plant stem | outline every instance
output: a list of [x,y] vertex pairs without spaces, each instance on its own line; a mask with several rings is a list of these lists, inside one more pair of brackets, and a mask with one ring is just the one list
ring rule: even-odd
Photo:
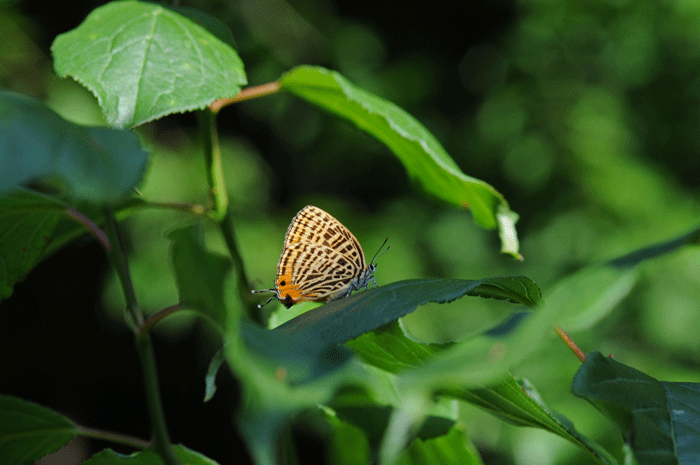
[[208,181],[213,202],[213,208],[209,215],[217,222],[232,259],[237,277],[236,281],[240,300],[244,305],[248,316],[252,321],[262,323],[262,313],[257,311],[257,307],[254,305],[242,259],[238,251],[233,218],[228,207],[227,187],[225,183],[215,115],[211,110],[198,111],[200,131],[202,139]]
[[152,426],[152,445],[154,449],[161,457],[166,465],[176,465],[179,463],[170,444],[170,440],[164,416],[158,382],[156,365],[150,333],[147,331],[142,331],[135,338],[137,349],[141,363],[147,404]]
[[213,102],[209,107],[212,112],[217,113],[221,109],[226,106],[243,101],[264,96],[278,92],[281,86],[277,81],[265,84],[247,88],[240,91],[235,97],[224,99],[220,99]]
[[107,441],[128,446],[139,449],[145,449],[151,446],[151,443],[142,439],[120,433],[116,433],[95,429],[77,425],[80,436]]
[[585,362],[585,355],[582,350],[578,347],[571,337],[559,326],[555,326],[554,329],[557,334],[577,357],[581,362]]
[[119,277],[125,297],[128,314],[135,325],[135,342],[141,364],[146,398],[153,433],[152,446],[161,457],[166,465],[177,465],[178,461],[171,447],[163,412],[158,383],[155,359],[149,331],[140,331],[144,319],[143,314],[138,304],[133,286],[114,211],[107,206],[104,210],[108,237],[112,246],[108,253],[111,261]]
[[118,275],[126,301],[126,309],[132,321],[133,330],[142,324],[144,319],[142,311],[138,305],[130,275],[126,258],[114,211],[107,206],[104,211],[106,222],[106,231],[111,247],[107,252],[108,256]]
[[213,203],[213,208],[210,214],[218,223],[225,217],[228,208],[228,195],[223,173],[223,166],[222,162],[215,115],[211,111],[205,110],[198,112],[200,131],[202,138],[203,147],[207,172],[207,178]]
[[87,228],[102,245],[106,252],[110,252],[111,246],[109,240],[104,232],[90,219],[73,207],[66,208],[66,215],[73,219]]

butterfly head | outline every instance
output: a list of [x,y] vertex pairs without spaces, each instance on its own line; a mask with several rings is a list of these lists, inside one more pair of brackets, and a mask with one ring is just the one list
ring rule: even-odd
[[390,246],[388,244],[387,248],[382,251],[388,240],[388,237],[384,242],[371,261],[360,279],[361,285],[357,286],[358,289],[364,285],[366,290],[370,280],[374,285],[374,287],[378,287],[374,276],[377,266],[375,262],[380,257],[389,250]]

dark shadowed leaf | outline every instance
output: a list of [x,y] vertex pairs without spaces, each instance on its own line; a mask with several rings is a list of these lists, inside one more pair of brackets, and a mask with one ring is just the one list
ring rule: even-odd
[[663,382],[603,355],[598,352],[590,353],[574,378],[572,389],[575,394],[587,400],[616,424],[621,429],[623,437],[632,449],[639,464],[660,464],[678,463],[683,464],[700,463],[700,384]]
[[209,401],[213,397],[216,392],[216,376],[221,366],[225,360],[225,346],[217,351],[210,362],[205,378],[205,389],[204,402]]
[[[105,449],[92,456],[89,460],[83,462],[83,465],[164,465],[164,463],[158,454],[152,450],[147,450],[127,455],[118,453],[110,449]],[[217,462],[205,456],[182,445],[173,445],[174,452],[181,465],[217,465]]]
[[42,457],[57,450],[66,444],[78,434],[78,428],[72,421],[47,408],[40,405],[10,396],[0,395],[0,462],[15,465],[30,465]]
[[[88,233],[87,227],[67,215],[68,204],[54,197],[26,189],[19,189],[4,195],[0,195],[0,301],[10,296],[15,283],[22,280],[36,265],[64,246],[71,240]],[[122,219],[128,217],[139,207],[145,205],[140,198],[127,198],[115,207],[117,218]],[[104,220],[102,210],[94,205],[81,205],[80,212],[98,225]]]
[[47,196],[43,196],[27,191],[18,191],[13,193],[0,196],[0,300],[7,298],[11,295],[14,284],[23,279],[39,261],[51,240],[53,233],[60,218],[64,215],[65,207]]
[[68,122],[36,100],[14,93],[0,92],[0,194],[14,190],[29,182],[46,181],[50,182],[73,198],[98,203],[114,202],[126,196],[141,180],[148,155],[141,147],[137,136],[129,131],[100,127],[87,127]]
[[454,280],[438,279],[401,281],[358,293],[345,299],[334,301],[305,313],[276,328],[275,332],[287,332],[294,333],[304,339],[331,345],[343,343],[365,333],[380,327],[409,313],[428,302],[445,303],[450,302],[465,295],[473,295],[506,298],[531,306],[539,303],[541,297],[538,287],[527,277],[507,277],[486,278],[481,280]]

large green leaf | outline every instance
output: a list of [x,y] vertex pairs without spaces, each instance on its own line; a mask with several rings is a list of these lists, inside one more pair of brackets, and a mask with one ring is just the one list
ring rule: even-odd
[[674,463],[689,464],[700,463],[700,383],[686,383],[660,382],[651,376],[604,356],[597,351],[588,356],[574,378],[572,389],[575,394],[586,399],[619,427],[625,440],[631,447],[639,463],[654,465]]
[[472,295],[484,297],[507,298],[513,301],[533,306],[540,302],[541,296],[539,289],[534,282],[523,276],[486,278],[479,280],[455,280],[439,279],[409,280],[397,282],[355,294],[348,298],[335,301],[309,311],[275,328],[276,332],[294,333],[303,339],[316,342],[322,345],[334,345],[348,341],[362,334],[380,327],[409,313],[428,302],[446,303],[466,295]]
[[30,465],[42,457],[57,450],[67,443],[78,434],[78,428],[72,421],[45,407],[10,396],[0,395],[0,463],[19,465]]
[[518,256],[518,241],[515,226],[517,215],[510,210],[506,201],[493,187],[482,181],[465,175],[433,135],[413,117],[399,107],[353,85],[340,74],[320,67],[300,66],[285,74],[280,80],[281,88],[324,109],[348,120],[389,147],[405,166],[410,177],[419,183],[426,192],[457,207],[470,209],[476,222],[489,229],[498,228],[502,243],[502,251]]
[[56,38],[52,46],[56,72],[62,77],[70,76],[86,87],[96,96],[109,124],[118,127],[132,127],[169,114],[204,108],[217,99],[235,96],[246,82],[243,64],[235,50],[202,27],[182,16],[157,4],[130,1],[109,3],[92,11],[80,26]]
[[147,153],[141,148],[138,137],[129,131],[100,127],[87,127],[68,122],[36,100],[11,92],[0,92],[0,194],[13,190],[29,182],[47,180],[60,182],[58,187],[65,188],[71,197],[98,203],[113,202],[124,197],[140,182],[147,159]]
[[[92,456],[89,460],[83,462],[83,465],[164,465],[164,463],[159,455],[154,450],[147,450],[127,455],[115,452],[110,449],[105,449]],[[217,465],[217,462],[205,456],[182,445],[173,445],[175,455],[179,461],[180,465]]]

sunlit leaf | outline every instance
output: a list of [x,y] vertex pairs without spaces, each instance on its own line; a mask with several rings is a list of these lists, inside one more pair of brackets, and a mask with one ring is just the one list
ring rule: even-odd
[[491,186],[483,181],[465,175],[434,136],[420,123],[401,108],[354,85],[338,73],[320,67],[300,66],[285,74],[280,80],[281,88],[322,108],[352,122],[360,129],[380,140],[396,155],[406,168],[410,177],[419,183],[424,190],[438,198],[460,208],[469,208],[476,222],[489,229],[498,229],[502,240],[502,251],[517,256],[519,247],[515,225],[518,216],[509,209],[505,198]]
[[444,394],[472,403],[480,407],[507,422],[517,426],[537,427],[551,432],[575,444],[588,452],[597,463],[610,465],[619,463],[607,451],[578,432],[570,420],[546,406],[539,394],[527,380],[517,380],[510,375],[502,381],[482,388],[449,391]]
[[62,77],[70,76],[90,90],[96,97],[109,124],[118,127],[131,127],[174,113],[202,109],[217,99],[235,96],[246,82],[243,64],[235,50],[202,27],[157,3],[133,2],[112,2],[93,10],[78,28],[57,37],[52,46],[56,72]]

